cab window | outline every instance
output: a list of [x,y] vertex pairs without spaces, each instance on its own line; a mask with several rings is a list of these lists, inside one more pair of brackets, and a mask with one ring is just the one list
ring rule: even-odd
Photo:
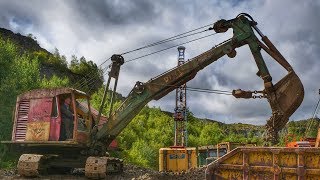
[[57,118],[58,116],[58,110],[57,101],[56,97],[53,97],[52,103],[52,107],[51,116],[53,118]]
[[88,100],[85,98],[77,98],[76,101],[76,109],[78,121],[77,127],[78,131],[89,131],[89,115]]

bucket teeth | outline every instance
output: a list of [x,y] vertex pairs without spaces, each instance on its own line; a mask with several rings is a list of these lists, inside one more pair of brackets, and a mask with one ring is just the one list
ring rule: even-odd
[[304,97],[304,89],[301,81],[294,71],[290,71],[287,75],[274,85],[273,95],[267,97],[271,107],[272,111],[272,115],[269,120],[267,120],[266,128],[267,130],[267,135],[266,139],[273,145],[277,144],[279,140],[278,132],[283,129],[288,121],[290,116],[295,112],[302,102]]

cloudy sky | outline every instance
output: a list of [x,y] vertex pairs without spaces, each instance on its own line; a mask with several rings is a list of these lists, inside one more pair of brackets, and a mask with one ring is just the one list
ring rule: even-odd
[[[56,48],[70,59],[71,55],[83,56],[99,65],[113,54],[118,54],[215,22],[220,19],[230,19],[242,12],[250,13],[258,23],[258,27],[275,45],[291,64],[304,84],[305,90],[304,102],[290,119],[295,120],[311,117],[318,99],[319,80],[320,74],[318,70],[320,66],[320,35],[319,31],[320,5],[320,0],[293,1],[289,0],[222,0],[182,0],[178,1],[166,0],[153,1],[149,0],[70,0],[66,1],[56,0],[45,1],[39,0],[20,1],[16,0],[0,0],[0,27],[9,29],[16,33],[27,34],[32,33],[42,47],[52,52]],[[227,123],[239,122],[257,124],[264,124],[272,114],[266,99],[242,99],[238,100],[231,96],[193,92],[189,91],[187,96],[189,109],[198,117],[214,119]],[[197,74],[195,78],[188,83],[189,87],[224,90],[240,89],[253,90],[261,90],[263,86],[262,80],[255,75],[257,68],[248,47],[241,47],[235,59],[225,57],[212,64]],[[123,65],[121,70],[118,89],[125,97],[137,81],[146,82],[151,78],[175,66],[177,62],[177,48],[173,49]],[[232,32],[223,33],[184,45],[186,49],[186,60],[198,55],[230,37]],[[204,33],[199,36],[195,36],[123,56],[126,60],[181,43],[210,33]],[[149,106],[155,106],[168,111],[173,111],[175,103],[175,93],[171,93],[160,100],[150,102]],[[264,53],[265,59],[275,83],[285,75],[285,71]]]

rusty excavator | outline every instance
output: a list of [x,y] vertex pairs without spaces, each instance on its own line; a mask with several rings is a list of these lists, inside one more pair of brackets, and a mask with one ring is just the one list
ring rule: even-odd
[[[304,96],[303,85],[290,64],[286,60],[266,36],[257,28],[257,24],[249,14],[241,13],[236,18],[228,20],[220,20],[207,30],[212,30],[216,33],[223,33],[232,28],[233,36],[229,39],[215,46],[209,50],[187,61],[182,65],[169,70],[145,82],[137,82],[120,107],[110,114],[108,119],[100,113],[106,101],[106,95],[111,79],[114,78],[113,94],[116,90],[120,68],[125,61],[121,55],[115,55],[111,57],[112,64],[104,95],[99,112],[90,107],[90,97],[84,92],[71,88],[38,89],[27,92],[18,96],[13,121],[12,141],[1,141],[14,149],[22,153],[18,162],[18,171],[21,176],[35,176],[54,168],[67,169],[85,167],[85,175],[89,178],[103,178],[110,173],[117,173],[123,170],[122,160],[107,156],[106,151],[112,142],[149,101],[162,98],[177,87],[189,81],[195,77],[197,72],[226,55],[230,58],[235,58],[237,48],[247,45],[250,49],[258,69],[257,75],[263,80],[264,89],[260,91],[246,91],[239,89],[233,91],[233,95],[237,98],[255,98],[257,93],[263,98],[267,99],[272,110],[272,115],[266,126],[269,141],[273,144],[277,143],[278,133],[285,125],[290,117],[300,105]],[[72,139],[60,140],[61,132],[61,103],[66,96],[71,97],[71,107],[75,115]],[[260,51],[263,50],[269,55],[287,71],[287,75],[278,82],[274,83]],[[262,37],[262,42],[257,38],[255,32]]]

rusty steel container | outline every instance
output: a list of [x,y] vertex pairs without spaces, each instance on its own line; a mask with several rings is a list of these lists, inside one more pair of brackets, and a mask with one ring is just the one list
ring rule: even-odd
[[171,172],[178,173],[185,172],[191,168],[196,168],[197,166],[197,159],[196,148],[194,147],[181,147],[179,148],[175,147],[171,148],[160,148],[159,153],[159,171],[162,172]]
[[209,164],[206,170],[206,180],[219,179],[276,179],[320,179],[320,148],[296,148],[274,147],[240,147],[242,148],[237,148],[219,159]]
[[234,149],[238,147],[246,146],[247,147],[252,147],[257,145],[254,143],[250,143],[232,142],[222,142],[214,146],[213,145],[205,146],[198,147],[198,166],[201,167],[205,165],[207,165],[212,162],[228,153]]

